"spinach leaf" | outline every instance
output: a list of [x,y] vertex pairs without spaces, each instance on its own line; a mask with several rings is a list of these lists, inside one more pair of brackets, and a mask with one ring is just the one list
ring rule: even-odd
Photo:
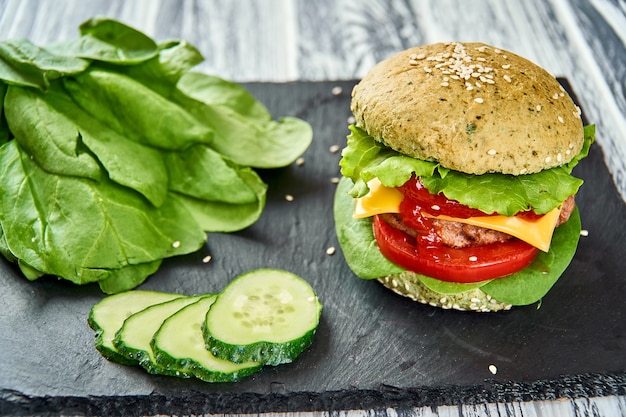
[[62,57],[37,46],[25,39],[0,41],[0,79],[8,84],[29,87],[33,87],[43,90],[47,89],[50,81],[68,75],[80,73],[88,67],[89,62],[82,59],[70,57]]
[[136,64],[148,60],[156,55],[158,49],[155,41],[141,32],[118,21],[104,17],[94,17],[81,24],[79,28],[81,36],[62,43],[49,46],[49,50],[66,57],[77,57],[123,65]]
[[[186,109],[214,132],[215,138],[209,145],[218,152],[222,154],[239,164],[256,168],[275,168],[285,166],[296,160],[308,147],[312,141],[313,133],[310,125],[301,119],[290,117],[283,118],[278,121],[269,119],[262,121],[256,118],[252,119],[227,106],[200,101],[193,98],[188,92],[193,86],[183,83],[185,90],[176,89],[171,99]],[[194,95],[204,100],[208,98],[201,94]]]
[[195,145],[184,151],[167,153],[165,158],[169,177],[169,189],[182,194],[202,200],[235,204],[257,203],[258,196],[254,188],[250,187],[240,174],[243,169],[249,172],[249,168],[241,167],[229,161],[213,150],[203,145]]
[[8,85],[1,81],[0,82],[0,145],[10,140],[12,135],[10,131],[6,120],[6,116],[4,110],[4,106],[6,93]]
[[[147,277],[155,273],[162,264],[162,258],[151,262],[135,265],[130,265],[119,269],[109,270],[101,270],[104,274],[92,280],[97,281],[101,291],[107,294],[114,294],[132,289],[144,282]],[[96,273],[101,271],[91,269],[83,272],[83,274],[90,273]]]
[[251,168],[239,170],[239,174],[249,187],[257,194],[257,198],[256,202],[244,204],[233,204],[196,199],[185,195],[179,194],[177,196],[190,212],[194,218],[203,229],[208,232],[233,232],[241,230],[251,225],[259,219],[265,206],[267,186]]
[[34,280],[47,273],[81,284],[97,281],[104,292],[113,293],[133,288],[158,269],[164,258],[193,252],[205,243],[207,232],[233,232],[252,225],[265,208],[267,186],[253,169],[287,166],[306,150],[312,139],[311,125],[294,117],[273,121],[269,111],[242,86],[214,76],[190,72],[203,58],[196,48],[181,39],[158,43],[137,30],[109,18],[93,18],[81,25],[79,38],[41,48],[26,40],[0,42],[0,243],[0,254],[18,264],[26,279]]
[[202,62],[204,58],[194,46],[183,40],[173,40],[158,44],[159,51],[157,56],[138,65],[128,66],[118,66],[107,69],[122,73],[128,76],[150,88],[164,97],[169,99],[180,78],[195,66]]
[[155,207],[160,207],[167,197],[169,177],[163,154],[156,149],[132,141],[103,125],[92,120],[92,124],[84,124],[79,126],[81,139],[85,146],[95,155],[106,171],[110,179],[118,184],[131,188],[145,196]]
[[569,220],[555,229],[549,253],[540,251],[530,266],[510,276],[493,280],[481,287],[481,290],[502,302],[515,305],[528,305],[540,300],[553,286],[569,265],[576,251],[580,236],[581,225],[579,212],[577,208],[572,213]]
[[271,115],[265,106],[254,97],[250,92],[240,85],[212,75],[195,72],[188,72],[180,78],[177,84],[177,88],[189,97],[208,105],[217,105],[226,107],[251,120],[255,120],[264,123],[271,120]]
[[52,93],[48,94],[32,89],[10,86],[7,92],[5,100],[5,112],[9,128],[22,148],[44,169],[51,173],[62,175],[78,176],[97,180],[101,178],[101,170],[96,160],[89,154],[80,150],[79,141],[79,133],[71,116],[60,112],[51,105],[50,101],[65,99]]
[[353,185],[350,179],[343,177],[336,189],[333,209],[336,232],[345,259],[350,268],[360,279],[374,279],[383,277],[387,275],[404,271],[404,269],[394,264],[382,255],[376,243],[373,231],[371,218],[356,219],[352,217],[354,209],[354,200],[348,193]]
[[74,77],[63,78],[64,85],[70,96],[90,115],[128,138],[147,145],[166,150],[181,150],[198,143],[210,144],[214,138],[211,129],[203,125],[183,108],[167,99],[140,83],[124,75],[102,70],[94,69],[82,73]]
[[[49,112],[44,116],[42,114],[18,140],[24,149],[34,156],[36,161],[49,172],[65,175],[76,175],[96,179],[101,178],[101,170],[94,159],[101,164],[111,179],[119,184],[132,188],[144,195],[154,206],[160,206],[167,195],[168,176],[161,152],[127,139],[92,117],[79,107],[66,94],[59,83],[55,81],[45,93],[34,90],[25,90],[17,94],[30,96]],[[12,110],[23,110],[15,115],[18,124],[25,123],[34,116],[31,112],[37,108],[26,103],[25,106],[13,106]],[[91,164],[89,168],[99,171],[94,174],[76,172],[83,159]],[[65,126],[67,133],[53,132],[42,137],[42,133],[55,127]]]
[[6,239],[2,226],[1,222],[0,224],[0,254],[1,254],[10,261],[13,262],[17,261],[17,259],[11,252],[6,241]]
[[20,148],[16,141],[11,141],[0,148],[0,177],[3,183],[3,192],[0,196],[0,214],[8,248],[14,256],[43,273],[60,276],[80,284],[93,280],[93,274],[82,275],[83,268],[118,269],[125,266],[151,262],[157,259],[193,252],[204,244],[206,236],[184,206],[173,198],[168,198],[161,207],[155,208],[135,192],[106,180],[98,182],[82,178],[54,175],[41,170]]

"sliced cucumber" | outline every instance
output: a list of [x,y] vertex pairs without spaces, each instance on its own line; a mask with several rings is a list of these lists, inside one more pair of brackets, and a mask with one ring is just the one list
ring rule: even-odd
[[192,304],[186,306],[165,320],[155,335],[152,341],[152,348],[157,362],[162,370],[167,370],[168,374],[182,376],[193,376],[207,382],[234,382],[261,369],[262,365],[255,362],[248,362],[239,364],[216,358],[206,349],[201,329],[206,317],[207,312],[215,300],[217,295],[212,294],[204,297]]
[[201,296],[190,296],[186,297],[182,297],[152,305],[132,315],[126,319],[113,340],[113,344],[117,349],[120,354],[130,361],[134,361],[151,373],[165,374],[165,370],[160,369],[156,361],[150,345],[153,337],[165,320],[182,308],[199,300]]
[[206,345],[216,357],[238,363],[252,361],[272,365],[291,362],[311,344],[320,319],[322,306],[311,286],[304,279],[287,271],[270,269],[259,269],[239,276],[225,287],[207,313],[203,329]]
[[178,294],[140,290],[135,290],[112,295],[104,298],[92,307],[88,319],[88,324],[95,332],[95,346],[102,356],[112,361],[127,365],[134,364],[135,362],[120,354],[117,349],[113,344],[113,340],[117,332],[122,326],[125,320],[133,314],[138,312],[149,306],[177,298],[182,296]]

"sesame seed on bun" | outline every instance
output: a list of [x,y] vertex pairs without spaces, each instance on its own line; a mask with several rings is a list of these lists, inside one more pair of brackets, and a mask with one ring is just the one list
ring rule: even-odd
[[487,312],[494,312],[511,309],[512,305],[498,301],[478,288],[474,288],[460,293],[444,294],[432,290],[422,283],[416,274],[410,271],[406,271],[379,278],[378,281],[385,287],[402,296],[408,297],[414,301],[445,309],[452,309],[462,311]]
[[532,62],[513,53],[481,43],[436,43],[400,52],[381,62],[368,72],[353,91],[351,105],[356,124],[375,139],[401,153],[415,158],[440,162],[443,167],[470,174],[499,173],[517,175],[530,174],[565,164],[580,152],[583,144],[583,126],[579,109],[554,76]]

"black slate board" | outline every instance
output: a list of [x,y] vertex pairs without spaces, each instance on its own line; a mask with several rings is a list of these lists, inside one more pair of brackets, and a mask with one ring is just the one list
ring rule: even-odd
[[[600,146],[594,146],[589,157],[574,172],[586,181],[577,198],[584,227],[590,234],[582,238],[574,262],[540,305],[534,305],[495,314],[483,314],[446,311],[422,305],[396,295],[374,282],[357,279],[345,264],[334,233],[332,204],[340,154],[329,151],[332,145],[345,145],[350,93],[354,82],[322,82],[318,83],[250,84],[246,86],[277,116],[295,115],[311,122],[315,133],[313,144],[304,156],[305,165],[261,172],[269,186],[268,203],[262,218],[247,230],[232,234],[210,234],[206,247],[198,253],[170,260],[140,288],[186,293],[219,292],[234,276],[259,267],[284,268],[302,276],[314,286],[324,305],[323,317],[313,344],[295,363],[265,370],[236,384],[210,384],[195,380],[150,375],[140,369],[106,362],[93,347],[93,333],[85,323],[90,309],[103,296],[95,286],[80,287],[46,278],[31,283],[24,279],[15,266],[0,258],[0,415],[51,414],[123,415],[321,411],[372,408],[431,406],[626,394],[626,306],[622,298],[626,290],[624,249],[626,242],[626,206],[619,198],[603,160]],[[201,261],[208,253],[214,258],[208,265]],[[338,249],[334,255],[325,254],[331,245]],[[498,367],[495,375],[489,371],[490,364]],[[342,94],[333,93],[333,87],[342,87]],[[290,202],[284,198],[288,193],[295,198]]]

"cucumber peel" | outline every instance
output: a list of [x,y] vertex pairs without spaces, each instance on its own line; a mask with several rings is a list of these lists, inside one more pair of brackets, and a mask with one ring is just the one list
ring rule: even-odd
[[273,269],[260,269],[243,274],[233,280],[218,294],[211,293],[188,295],[151,291],[133,290],[106,297],[92,307],[88,319],[89,326],[96,332],[95,348],[108,360],[126,365],[139,365],[152,374],[197,378],[207,382],[233,382],[260,370],[265,365],[275,365],[292,362],[311,344],[319,323],[322,306],[312,287],[302,278],[286,271]]
[[191,296],[177,298],[165,302],[152,305],[136,313],[127,318],[113,340],[113,344],[121,355],[125,356],[130,362],[134,361],[143,367],[150,373],[156,373],[163,374],[164,370],[157,362],[151,348],[151,342],[154,335],[159,329],[162,323],[169,317],[187,305],[193,303],[200,298]]
[[119,293],[105,298],[92,307],[88,319],[88,324],[95,332],[95,346],[102,356],[111,361],[126,365],[136,364],[136,362],[121,354],[114,345],[113,341],[118,330],[123,326],[124,322],[127,318],[151,305],[160,303],[180,297],[180,294],[140,290]]
[[204,323],[207,312],[215,300],[217,295],[211,294],[183,308],[165,320],[152,340],[152,348],[157,363],[161,364],[161,370],[171,375],[187,377],[192,376],[207,382],[233,382],[260,370],[262,364],[255,362],[247,362],[239,364],[216,358],[205,346],[202,332],[198,331]]
[[271,269],[260,269],[242,275],[233,280],[222,292],[208,312],[203,330],[207,346],[215,356],[237,363],[253,361],[269,365],[277,365],[291,362],[310,345],[319,322],[322,306],[310,285],[299,277],[286,271]]

